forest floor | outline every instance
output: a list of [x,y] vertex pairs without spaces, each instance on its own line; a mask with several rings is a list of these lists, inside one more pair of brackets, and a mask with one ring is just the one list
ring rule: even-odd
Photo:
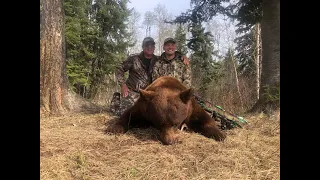
[[183,180],[192,179],[196,180],[221,179],[280,179],[280,111],[276,111],[271,117],[263,114],[248,115],[244,118],[249,122],[242,129],[236,128],[226,131],[227,137],[224,142],[218,142],[193,132],[181,131],[179,135],[181,142],[174,145],[165,146],[158,140],[159,132],[154,128],[142,129],[133,129],[122,135],[105,134],[106,125],[114,121],[115,117],[105,113],[89,114],[81,113],[57,117],[40,118],[40,176],[41,180],[57,179],[62,180],[76,179],[91,180],[109,180],[130,179],[170,180],[179,179]]

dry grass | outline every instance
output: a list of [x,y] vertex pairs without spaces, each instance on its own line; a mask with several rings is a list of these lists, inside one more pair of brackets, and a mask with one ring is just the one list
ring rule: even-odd
[[249,122],[243,129],[235,129],[227,131],[228,136],[224,143],[220,143],[195,133],[185,132],[180,132],[181,143],[169,146],[162,145],[158,139],[158,132],[154,129],[134,129],[121,136],[104,134],[105,124],[112,121],[112,117],[105,114],[96,114],[92,115],[80,114],[69,115],[64,117],[55,117],[40,119],[40,180],[57,179],[65,180],[74,179],[92,180],[147,179],[153,180],[160,179],[192,179],[196,180],[205,179],[280,179],[280,122],[279,111],[276,115],[268,118],[261,115],[246,117]]

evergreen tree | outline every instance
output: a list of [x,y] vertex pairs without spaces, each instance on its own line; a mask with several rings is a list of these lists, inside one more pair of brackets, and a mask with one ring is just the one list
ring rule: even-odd
[[117,1],[96,0],[93,5],[92,12],[92,16],[98,26],[98,37],[95,38],[93,43],[94,47],[93,46],[94,53],[97,57],[92,59],[91,68],[91,84],[90,89],[89,98],[94,98],[96,95],[99,89],[103,84],[106,75],[110,73],[115,71],[116,66],[125,58],[126,54],[126,50],[129,45],[132,45],[128,40],[130,36],[127,29],[127,22],[130,12],[127,6],[127,0],[123,0]]
[[247,32],[251,30],[254,25],[259,22],[261,22],[262,16],[262,0],[239,0],[238,4],[233,8],[237,8],[236,17],[239,22],[237,25],[239,27],[237,31],[239,33]]
[[185,29],[184,29],[182,24],[180,24],[177,28],[175,32],[175,39],[177,42],[177,51],[181,52],[183,54],[187,54],[188,52],[187,44],[186,43],[187,39],[186,38],[186,33]]
[[87,98],[94,98],[101,87],[103,87],[106,75],[114,72],[116,67],[125,57],[127,48],[134,45],[134,41],[128,31],[128,18],[131,12],[127,7],[128,0],[119,0],[121,1],[112,0],[108,1],[104,0],[98,0],[94,1],[90,0],[66,0],[64,1],[66,20],[66,36],[67,58],[67,67],[70,84],[76,91],[78,93]]
[[256,72],[255,59],[255,44],[256,42],[254,34],[254,30],[250,30],[250,31],[236,38],[235,41],[237,44],[236,49],[237,53],[236,56],[239,61],[239,70],[240,74],[247,76],[254,76]]
[[88,75],[90,67],[89,61],[91,56],[93,55],[88,48],[87,34],[89,33],[89,11],[91,6],[90,1],[69,0],[65,0],[64,2],[66,25],[65,23],[66,31],[66,50],[67,70],[69,81],[70,86],[77,92],[83,95],[85,88],[87,88],[89,84]]
[[239,7],[237,13],[237,19],[238,21],[236,33],[240,35],[240,36],[234,40],[237,44],[236,50],[238,51],[237,57],[239,60],[240,65],[239,67],[240,73],[247,76],[251,75],[253,76],[257,72],[255,63],[256,51],[260,49],[256,49],[257,45],[257,40],[255,34],[258,29],[255,25],[261,21],[262,15],[262,0],[240,0],[238,4]]
[[190,33],[191,31],[192,36],[187,45],[192,51],[191,58],[192,61],[191,66],[193,78],[192,80],[195,87],[199,89],[200,93],[204,94],[207,89],[208,91],[208,86],[210,82],[216,79],[218,65],[213,59],[213,55],[217,52],[213,50],[213,43],[212,36],[210,32],[205,32],[205,28],[199,23],[192,23],[190,27],[191,28]]

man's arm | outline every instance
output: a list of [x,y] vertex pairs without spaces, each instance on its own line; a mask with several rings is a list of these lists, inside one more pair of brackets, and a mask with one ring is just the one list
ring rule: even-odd
[[175,53],[177,53],[183,64],[183,68],[179,70],[181,70],[184,72],[180,72],[181,76],[180,79],[181,77],[181,82],[186,86],[189,88],[191,88],[191,70],[190,61],[187,57],[187,56],[178,51]]
[[189,66],[190,62],[186,55],[183,55],[182,58],[184,64]]
[[124,97],[128,96],[128,88],[126,84],[125,85],[124,73],[132,68],[133,64],[133,59],[132,57],[128,57],[117,69],[116,74],[117,80],[119,84],[121,87],[121,91],[122,97]]
[[186,87],[190,88],[192,87],[191,84],[192,86],[191,81],[191,70],[190,65],[184,65],[184,72],[182,74],[182,82]]
[[160,66],[159,59],[155,64],[153,68],[152,75],[152,83],[154,81],[161,76],[160,72],[159,71]]
[[119,67],[117,67],[116,76],[117,80],[120,86],[121,85],[125,83],[124,74],[127,71],[133,66],[133,59],[130,55],[126,60],[121,63]]

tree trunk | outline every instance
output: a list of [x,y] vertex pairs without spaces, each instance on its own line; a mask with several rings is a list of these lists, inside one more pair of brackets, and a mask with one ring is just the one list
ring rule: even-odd
[[256,85],[257,97],[257,101],[259,98],[260,83],[261,73],[261,30],[260,23],[257,23],[256,26],[256,56],[255,60],[256,66]]
[[68,88],[68,80],[66,68],[65,53],[64,18],[64,14],[62,0],[41,0],[42,5],[40,47],[40,115],[59,115],[64,114],[72,110],[79,110],[85,108],[97,108],[94,105],[86,101]]
[[158,53],[160,56],[162,51],[161,47],[161,43],[162,43],[161,39],[160,35],[161,37],[160,32],[160,27],[158,27],[158,40],[159,38],[158,46],[159,44],[158,49],[159,47],[158,52],[160,53]]
[[242,96],[240,90],[239,80],[238,77],[236,65],[233,54],[233,50],[231,54],[231,59],[233,66],[234,71],[235,73],[235,77],[237,89],[240,101],[242,111],[244,110]]
[[261,25],[262,52],[262,63],[261,82],[259,94],[259,99],[250,112],[259,112],[263,111],[268,113],[279,107],[280,103],[279,97],[275,99],[271,99],[270,97],[276,97],[281,95],[279,95],[280,83],[280,0],[263,0],[262,8],[263,10],[263,15]]
[[63,30],[64,26],[64,13],[62,7],[62,0],[42,0],[43,10],[42,8],[41,25],[40,54],[40,107],[42,107],[45,112],[50,112],[50,114],[61,114],[67,111],[69,109],[66,105],[66,98],[68,86],[68,81],[66,73],[66,69],[64,49],[64,34]]

